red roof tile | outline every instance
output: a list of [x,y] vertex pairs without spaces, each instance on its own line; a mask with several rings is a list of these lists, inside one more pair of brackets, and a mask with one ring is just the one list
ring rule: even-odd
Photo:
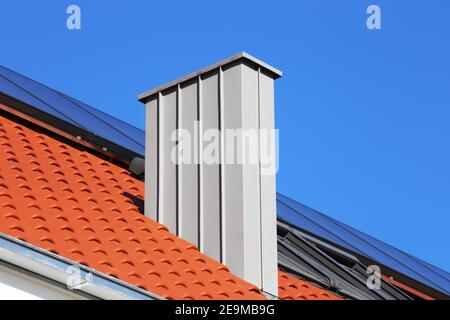
[[[0,117],[0,203],[0,232],[7,234],[80,263],[167,298],[174,299],[264,299],[258,288],[230,273],[226,266],[200,253],[195,246],[170,233],[166,227],[144,216],[139,212],[138,204],[143,202],[144,184],[131,176],[129,172],[111,163],[59,141],[42,132],[38,132],[4,117]],[[279,293],[281,299],[340,299],[309,284],[279,272]]]
[[284,300],[341,300],[343,299],[327,291],[318,288],[304,281],[291,276],[284,272],[279,271],[278,281],[279,289],[279,299]]
[[167,298],[178,299],[264,299],[258,288],[231,274],[224,265],[200,253],[195,246],[171,234],[166,227],[142,215],[135,203],[142,202],[144,184],[130,176],[129,172],[89,153],[81,151],[44,134],[18,124],[4,117],[0,117],[0,205],[0,231],[7,234],[85,265]]

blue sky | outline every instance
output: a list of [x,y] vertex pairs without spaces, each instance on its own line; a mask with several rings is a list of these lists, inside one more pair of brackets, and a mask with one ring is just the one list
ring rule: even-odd
[[[284,77],[276,82],[276,124],[280,131],[280,169],[277,179],[278,191],[442,268],[450,271],[450,124],[450,23],[448,18],[450,2],[446,0],[394,1],[335,0],[257,1],[126,1],[15,1],[0,4],[0,63],[144,129],[144,108],[136,99],[136,94],[243,50],[284,71]],[[81,7],[82,30],[70,32],[66,27],[66,7],[74,3]],[[382,12],[382,30],[366,29],[366,9],[370,3],[380,5]]]

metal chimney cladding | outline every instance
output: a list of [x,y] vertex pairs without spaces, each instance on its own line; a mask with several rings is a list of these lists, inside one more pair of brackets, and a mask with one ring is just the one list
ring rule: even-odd
[[[240,53],[220,62],[139,95],[139,100],[146,104],[145,199],[145,214],[167,226],[170,231],[197,245],[201,251],[227,265],[231,271],[276,297],[278,289],[277,280],[276,194],[275,175],[261,175],[261,149],[257,149],[259,159],[257,163],[225,164],[223,160],[227,153],[223,136],[220,137],[220,163],[208,164],[195,162],[175,164],[170,156],[176,145],[171,136],[178,129],[184,129],[195,136],[194,123],[199,122],[200,135],[208,129],[216,129],[222,132],[228,129],[274,129],[274,80],[282,76],[280,71],[245,53]],[[207,144],[196,134],[200,146],[198,154]],[[269,160],[275,164],[275,155]]]

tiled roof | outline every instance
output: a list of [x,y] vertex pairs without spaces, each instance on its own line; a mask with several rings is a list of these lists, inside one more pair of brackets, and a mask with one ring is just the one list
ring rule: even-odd
[[341,300],[343,299],[327,291],[318,288],[304,281],[289,275],[285,272],[279,271],[278,281],[279,291],[279,299],[286,300]]
[[0,232],[7,234],[85,265],[167,298],[178,299],[263,299],[264,297],[256,287],[230,273],[224,265],[200,253],[196,247],[168,232],[166,227],[142,215],[138,208],[143,201],[143,183],[130,176],[129,172],[89,153],[78,150],[47,135],[18,124],[4,117],[0,117],[0,203]]
[[[229,272],[226,266],[200,253],[195,246],[170,233],[166,227],[142,215],[139,210],[143,203],[144,183],[132,177],[128,171],[85,151],[81,151],[42,132],[36,131],[0,115],[0,205],[0,232],[7,234],[137,286],[164,297],[172,299],[264,299],[258,288]],[[311,285],[280,272],[280,297],[284,299],[335,299],[332,295]]]

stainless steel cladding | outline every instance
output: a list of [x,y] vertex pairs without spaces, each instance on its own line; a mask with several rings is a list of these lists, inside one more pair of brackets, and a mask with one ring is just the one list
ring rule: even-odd
[[[274,144],[274,80],[283,75],[278,70],[245,53],[241,53],[140,95],[139,100],[146,104],[146,129],[145,214],[167,226],[170,231],[195,244],[204,253],[228,266],[231,271],[273,295],[277,294],[276,190],[275,186],[276,154]],[[266,149],[267,137],[262,134],[267,134],[272,145],[269,154]],[[246,157],[231,155],[235,151],[250,155]],[[255,140],[248,140],[249,132],[256,132]],[[238,145],[230,144],[235,138]]]

